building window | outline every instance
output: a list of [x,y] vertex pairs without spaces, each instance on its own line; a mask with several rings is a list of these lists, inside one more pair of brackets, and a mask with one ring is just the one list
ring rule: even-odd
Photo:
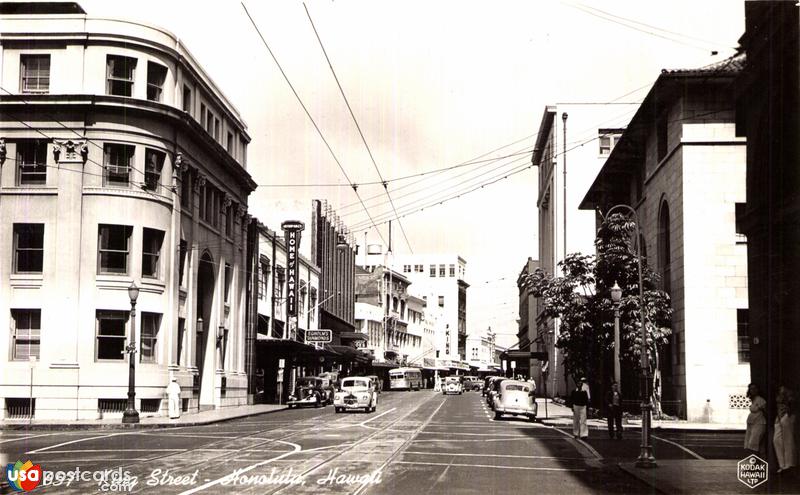
[[12,341],[12,360],[28,360],[30,356],[40,357],[41,309],[11,309],[11,315],[13,322]]
[[444,307],[444,303],[445,299],[444,296],[440,296],[442,295],[438,296],[438,306],[440,307]]
[[158,278],[160,274],[160,253],[162,248],[164,236],[164,232],[156,229],[144,228],[143,231],[142,256],[142,277]]
[[206,182],[206,185],[201,188],[201,198],[200,219],[212,226],[217,227],[219,216],[219,200],[220,194],[218,190]]
[[192,212],[192,205],[191,201],[192,195],[191,172],[187,169],[181,173],[181,196],[180,201],[184,211],[191,214]]
[[230,264],[226,263],[224,267],[224,302],[229,305],[230,299],[230,292],[233,272]]
[[20,83],[21,93],[48,93],[50,80],[50,54],[42,54],[40,55],[20,55],[20,75],[21,79]]
[[743,220],[745,216],[746,203],[737,202],[735,205],[735,230],[736,244],[747,244],[747,237],[745,233],[744,234]]
[[186,240],[180,240],[179,247],[179,282],[181,287],[186,287],[185,276],[185,267],[187,262],[188,252],[188,246]]
[[129,311],[97,310],[96,315],[96,360],[122,360],[125,358],[124,353],[126,342],[126,329],[129,315]]
[[146,190],[157,191],[160,184],[161,174],[165,157],[165,153],[152,149],[146,149],[145,154],[145,180],[144,187]]
[[188,85],[184,84],[183,87],[182,109],[186,112],[191,114],[192,104],[192,90]]
[[661,277],[662,287],[665,292],[669,293],[671,290],[671,258],[670,235],[670,220],[668,203],[663,200],[659,214],[658,235],[658,267]]
[[746,364],[750,363],[750,346],[749,323],[749,309],[737,309],[737,328],[738,350],[738,360],[739,364]]
[[133,93],[134,77],[137,59],[123,56],[107,55],[107,94],[112,95],[131,97]]
[[232,237],[233,232],[234,208],[233,203],[231,203],[226,207],[225,216],[225,232],[227,237]]
[[418,273],[423,273],[424,269],[423,265],[419,264],[415,265],[415,272]]
[[14,245],[14,273],[42,273],[43,269],[44,239],[44,224],[27,224],[13,223]]
[[167,73],[167,68],[160,64],[151,61],[148,62],[147,83],[147,98],[148,100],[160,102],[162,99],[163,89]]
[[209,135],[213,135],[213,125],[214,117],[211,111],[209,109],[206,113],[205,129]]
[[156,362],[156,358],[157,340],[161,322],[162,315],[158,313],[142,312],[142,317],[140,343],[140,362],[152,363]]
[[201,109],[199,122],[202,128],[205,126],[207,111],[205,104],[201,103],[200,106]]
[[403,265],[403,272],[406,273],[410,273],[411,271],[411,265]]
[[667,118],[668,116],[666,110],[658,116],[656,123],[657,153],[657,158],[659,162],[666,156],[668,149],[668,122]]
[[215,140],[219,141],[220,137],[220,120],[215,117],[214,119],[213,136]]
[[436,265],[430,265],[429,268],[430,271],[429,276],[432,277],[436,277]]
[[227,134],[227,149],[228,153],[232,156],[234,156],[235,152],[234,147],[234,143],[235,143],[233,134],[229,131]]
[[618,142],[625,129],[598,129],[599,137],[599,154],[604,156],[609,155]]
[[267,294],[268,281],[270,273],[270,261],[265,257],[260,257],[260,275],[258,289],[259,291],[258,296],[262,301]]
[[104,185],[109,186],[117,186],[128,187],[130,183],[130,175],[132,167],[135,147],[131,145],[107,143],[104,146]]
[[47,142],[42,140],[25,140],[17,142],[17,151],[16,155],[18,175],[18,184],[23,185],[44,185],[46,181],[47,165],[46,167],[47,155]]
[[180,366],[182,361],[182,356],[184,348],[185,330],[185,318],[178,318],[177,338],[176,359],[176,364]]
[[110,225],[100,224],[98,230],[98,244],[99,248],[98,263],[98,272],[101,274],[128,274],[128,269],[129,245],[132,231],[132,226],[116,225]]
[[455,277],[455,266],[454,264],[450,264],[449,267],[449,277]]
[[439,267],[439,277],[445,277],[446,275],[445,266],[444,264],[440,264]]

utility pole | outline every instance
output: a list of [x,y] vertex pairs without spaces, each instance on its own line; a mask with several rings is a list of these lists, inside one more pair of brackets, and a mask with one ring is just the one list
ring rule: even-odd
[[567,133],[567,122],[568,116],[567,112],[562,112],[563,132],[562,152],[563,166],[563,214],[563,258],[566,259],[567,251],[567,151],[566,147]]

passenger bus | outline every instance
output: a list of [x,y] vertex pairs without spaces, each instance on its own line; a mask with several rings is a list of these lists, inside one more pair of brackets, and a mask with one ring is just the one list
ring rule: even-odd
[[401,390],[405,389],[410,390],[418,390],[423,387],[422,376],[422,371],[418,368],[397,368],[389,371],[390,383],[390,390]]

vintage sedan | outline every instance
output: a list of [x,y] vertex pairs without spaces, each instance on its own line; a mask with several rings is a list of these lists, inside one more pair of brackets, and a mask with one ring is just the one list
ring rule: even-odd
[[501,385],[503,381],[508,380],[504,377],[494,377],[490,382],[488,391],[486,396],[487,404],[490,408],[494,409],[495,403],[495,398],[499,393]]
[[327,402],[326,395],[326,391],[323,387],[323,380],[317,377],[301,377],[296,380],[296,384],[294,392],[289,395],[287,403],[289,408],[308,406],[318,407],[323,406]]
[[494,398],[494,403],[495,419],[499,419],[505,414],[517,416],[523,416],[527,418],[531,421],[535,421],[537,414],[537,405],[535,399],[534,391],[531,383],[519,380],[511,380],[507,379],[501,381],[497,395]]
[[447,376],[442,386],[442,391],[443,395],[452,394],[459,394],[459,395],[463,393],[463,385],[460,376]]
[[349,377],[342,379],[340,389],[334,396],[334,402],[335,412],[339,413],[347,410],[362,409],[366,412],[375,412],[378,400],[378,395],[373,384],[371,379],[367,377]]

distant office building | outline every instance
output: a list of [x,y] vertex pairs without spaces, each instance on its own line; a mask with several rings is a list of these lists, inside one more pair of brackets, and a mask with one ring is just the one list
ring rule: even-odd
[[411,282],[414,293],[425,301],[427,309],[439,311],[440,315],[438,319],[439,326],[435,338],[436,358],[462,362],[466,360],[467,318],[467,291],[469,284],[465,281],[466,261],[456,254],[416,254],[412,255],[388,253],[384,255],[380,246],[373,245],[367,248],[367,254],[360,260],[368,271],[382,265],[398,271]]
[[[530,289],[525,283],[527,277],[539,267],[539,262],[529,257],[525,263],[517,279],[517,284],[519,292],[518,327],[517,335],[518,341],[517,347],[520,353],[546,353],[547,357],[553,356],[556,351],[554,338],[552,333],[548,332],[539,333],[539,326],[537,322],[541,317],[539,313],[539,300],[533,296]],[[548,372],[550,366],[544,367],[547,360],[539,358],[534,354],[530,354],[527,357],[521,354],[518,365],[521,374],[527,377],[533,377],[537,383],[544,383],[543,368],[545,376]],[[552,392],[548,388],[548,393]]]
[[[19,3],[6,5],[1,19],[0,56],[4,94],[0,100],[0,260],[0,370],[0,405],[5,418],[33,415],[37,419],[88,419],[122,415],[128,391],[128,345],[135,343],[136,407],[144,415],[166,412],[165,391],[172,373],[178,378],[185,411],[243,404],[247,402],[244,351],[247,197],[256,186],[245,167],[248,136],[243,119],[177,37],[166,31],[137,22],[89,17],[76,2]],[[139,290],[133,320],[128,290],[134,283]],[[33,411],[27,406],[32,375]]]

